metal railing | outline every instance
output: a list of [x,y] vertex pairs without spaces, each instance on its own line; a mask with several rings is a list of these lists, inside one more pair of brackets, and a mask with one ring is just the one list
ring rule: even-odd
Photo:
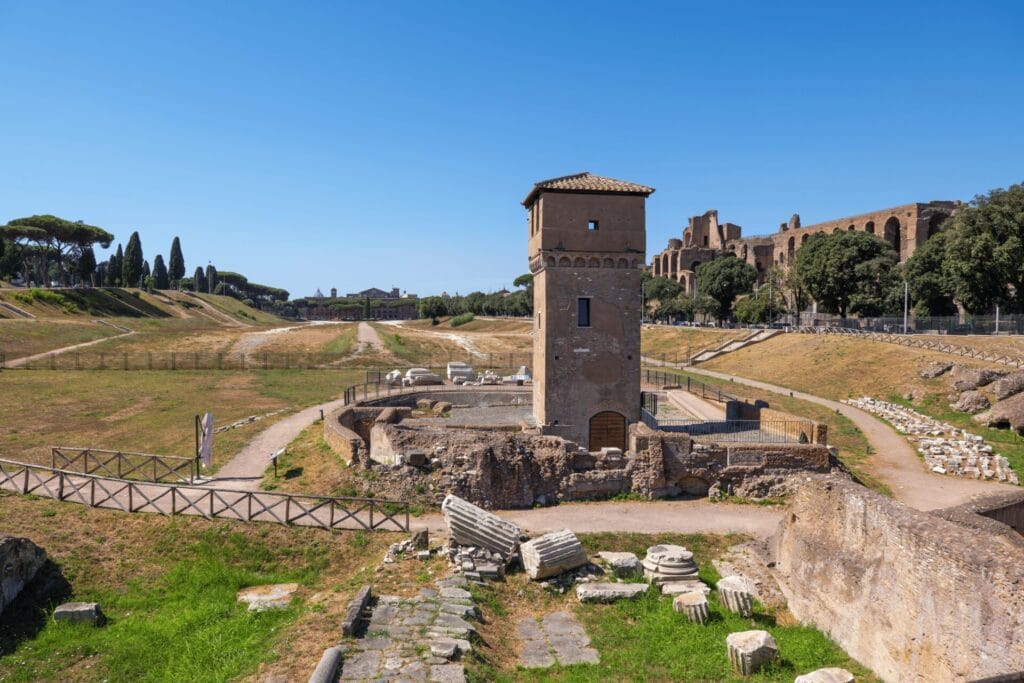
[[531,391],[530,385],[497,384],[493,385],[474,385],[470,386],[449,384],[437,385],[422,385],[407,387],[393,386],[383,382],[367,382],[346,387],[343,393],[344,404],[350,404],[392,397],[425,393],[486,392],[525,393]]
[[691,436],[695,441],[717,443],[759,443],[776,444],[811,443],[812,434],[808,432],[813,424],[807,421],[705,420],[666,418],[657,417],[646,409],[642,409],[641,414],[643,422],[653,429],[668,432],[683,432]]
[[722,391],[720,387],[712,386],[688,376],[666,371],[662,371],[645,368],[642,375],[643,382],[650,385],[666,387],[671,386],[677,386],[704,399],[714,400],[719,402],[738,401],[743,400]]
[[120,479],[129,479],[157,483],[178,483],[191,484],[195,482],[197,474],[195,458],[156,455],[86,448],[60,447],[51,447],[51,469],[80,473],[89,475],[94,474]]
[[907,335],[875,332],[839,327],[802,327],[795,330],[799,333],[840,335],[889,343],[910,347],[931,350],[1017,368],[1024,368],[1024,359],[990,351],[985,351],[973,348]]
[[348,498],[272,492],[234,490],[199,486],[141,482],[66,471],[44,466],[0,459],[0,490],[79,503],[92,507],[130,512],[147,512],[168,515],[190,515],[213,519],[227,519],[315,527],[328,530],[348,529],[409,531],[409,502],[362,498]]

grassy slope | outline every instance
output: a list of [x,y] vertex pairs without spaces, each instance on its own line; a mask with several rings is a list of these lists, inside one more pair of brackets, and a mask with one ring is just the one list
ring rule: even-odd
[[[148,515],[96,510],[74,504],[0,494],[0,531],[27,536],[47,551],[50,563],[0,617],[0,681],[222,681],[256,673],[260,669],[277,668],[297,676],[309,674],[323,649],[337,640],[336,629],[347,600],[366,576],[365,555],[380,556],[395,534],[328,533],[320,530]],[[245,586],[284,581],[300,582],[299,598],[287,610],[251,614],[235,600],[236,591]],[[69,599],[99,602],[110,622],[102,628],[56,624],[49,616],[53,606]]]
[[684,360],[688,352],[692,355],[705,348],[723,343],[728,340],[740,338],[746,334],[746,330],[683,327],[656,325],[645,325],[642,330],[641,339],[641,349],[644,356],[659,359],[663,356],[668,360]]
[[[361,373],[346,371],[253,371],[249,372],[197,371],[77,372],[37,370],[4,372],[0,397],[0,457],[48,462],[48,445],[63,445],[127,450],[189,456],[193,450],[193,415],[212,410],[219,425],[284,408],[296,409],[328,400],[340,394],[346,385],[361,379]],[[222,463],[271,422],[262,421],[215,436],[215,462]]]
[[44,352],[63,347],[113,336],[120,334],[118,330],[107,325],[101,325],[90,321],[58,322],[50,320],[13,319],[0,321],[0,351],[4,352],[8,360]]
[[[792,681],[795,675],[826,666],[842,666],[858,674],[858,680],[875,680],[823,634],[813,628],[795,625],[791,616],[783,610],[778,612],[758,606],[752,619],[744,619],[723,609],[714,592],[709,599],[713,619],[705,626],[691,624],[671,609],[671,599],[651,590],[640,599],[609,605],[580,605],[571,590],[563,595],[551,594],[519,573],[510,575],[504,584],[491,584],[477,591],[483,605],[485,620],[480,634],[486,644],[472,660],[469,669],[470,681],[654,681],[669,680],[692,681]],[[515,622],[526,615],[540,616],[561,609],[569,609],[585,626],[602,660],[599,665],[581,665],[534,671],[517,669]],[[694,552],[703,580],[713,585],[718,578],[710,560],[738,541],[738,537],[666,534],[580,534],[580,539],[591,554],[599,550],[631,551],[642,557],[648,546],[659,543],[682,544]],[[755,628],[769,630],[778,642],[783,662],[773,669],[745,680],[735,675],[727,660],[725,638],[728,633]]]
[[[983,436],[997,452],[1006,456],[1017,471],[1024,471],[1024,441],[1012,431],[982,428],[969,415],[952,411],[949,407],[950,386],[946,377],[929,380],[922,379],[919,374],[922,367],[933,361],[960,362],[956,356],[867,340],[839,338],[828,336],[787,334],[715,359],[700,367],[765,381],[837,400],[868,395],[876,398],[904,403],[923,413]],[[916,399],[912,403],[902,398],[912,392]],[[970,365],[987,366],[983,362],[963,361]]]

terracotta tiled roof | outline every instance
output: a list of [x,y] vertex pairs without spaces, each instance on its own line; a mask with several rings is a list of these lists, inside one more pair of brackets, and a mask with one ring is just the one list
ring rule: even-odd
[[523,206],[530,206],[541,191],[546,190],[569,192],[589,192],[612,193],[639,194],[647,196],[654,192],[654,188],[630,182],[595,175],[589,172],[579,173],[550,179],[537,182],[523,202]]

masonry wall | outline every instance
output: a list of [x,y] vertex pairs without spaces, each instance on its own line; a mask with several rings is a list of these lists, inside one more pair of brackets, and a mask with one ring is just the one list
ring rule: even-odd
[[777,574],[791,612],[801,621],[811,623],[826,632],[850,654],[887,681],[958,681],[973,680],[1024,670],[1024,541],[1014,541],[1012,535],[985,536],[979,530],[928,513],[918,512],[848,481],[830,477],[812,477],[793,496],[773,543]]

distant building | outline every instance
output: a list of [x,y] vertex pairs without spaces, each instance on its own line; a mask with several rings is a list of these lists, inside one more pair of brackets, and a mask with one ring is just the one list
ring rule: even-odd
[[331,288],[331,298],[337,298],[337,288]]
[[371,288],[355,293],[349,293],[345,296],[349,298],[393,299],[401,298],[401,294],[399,288],[393,288],[389,291],[376,288]]

